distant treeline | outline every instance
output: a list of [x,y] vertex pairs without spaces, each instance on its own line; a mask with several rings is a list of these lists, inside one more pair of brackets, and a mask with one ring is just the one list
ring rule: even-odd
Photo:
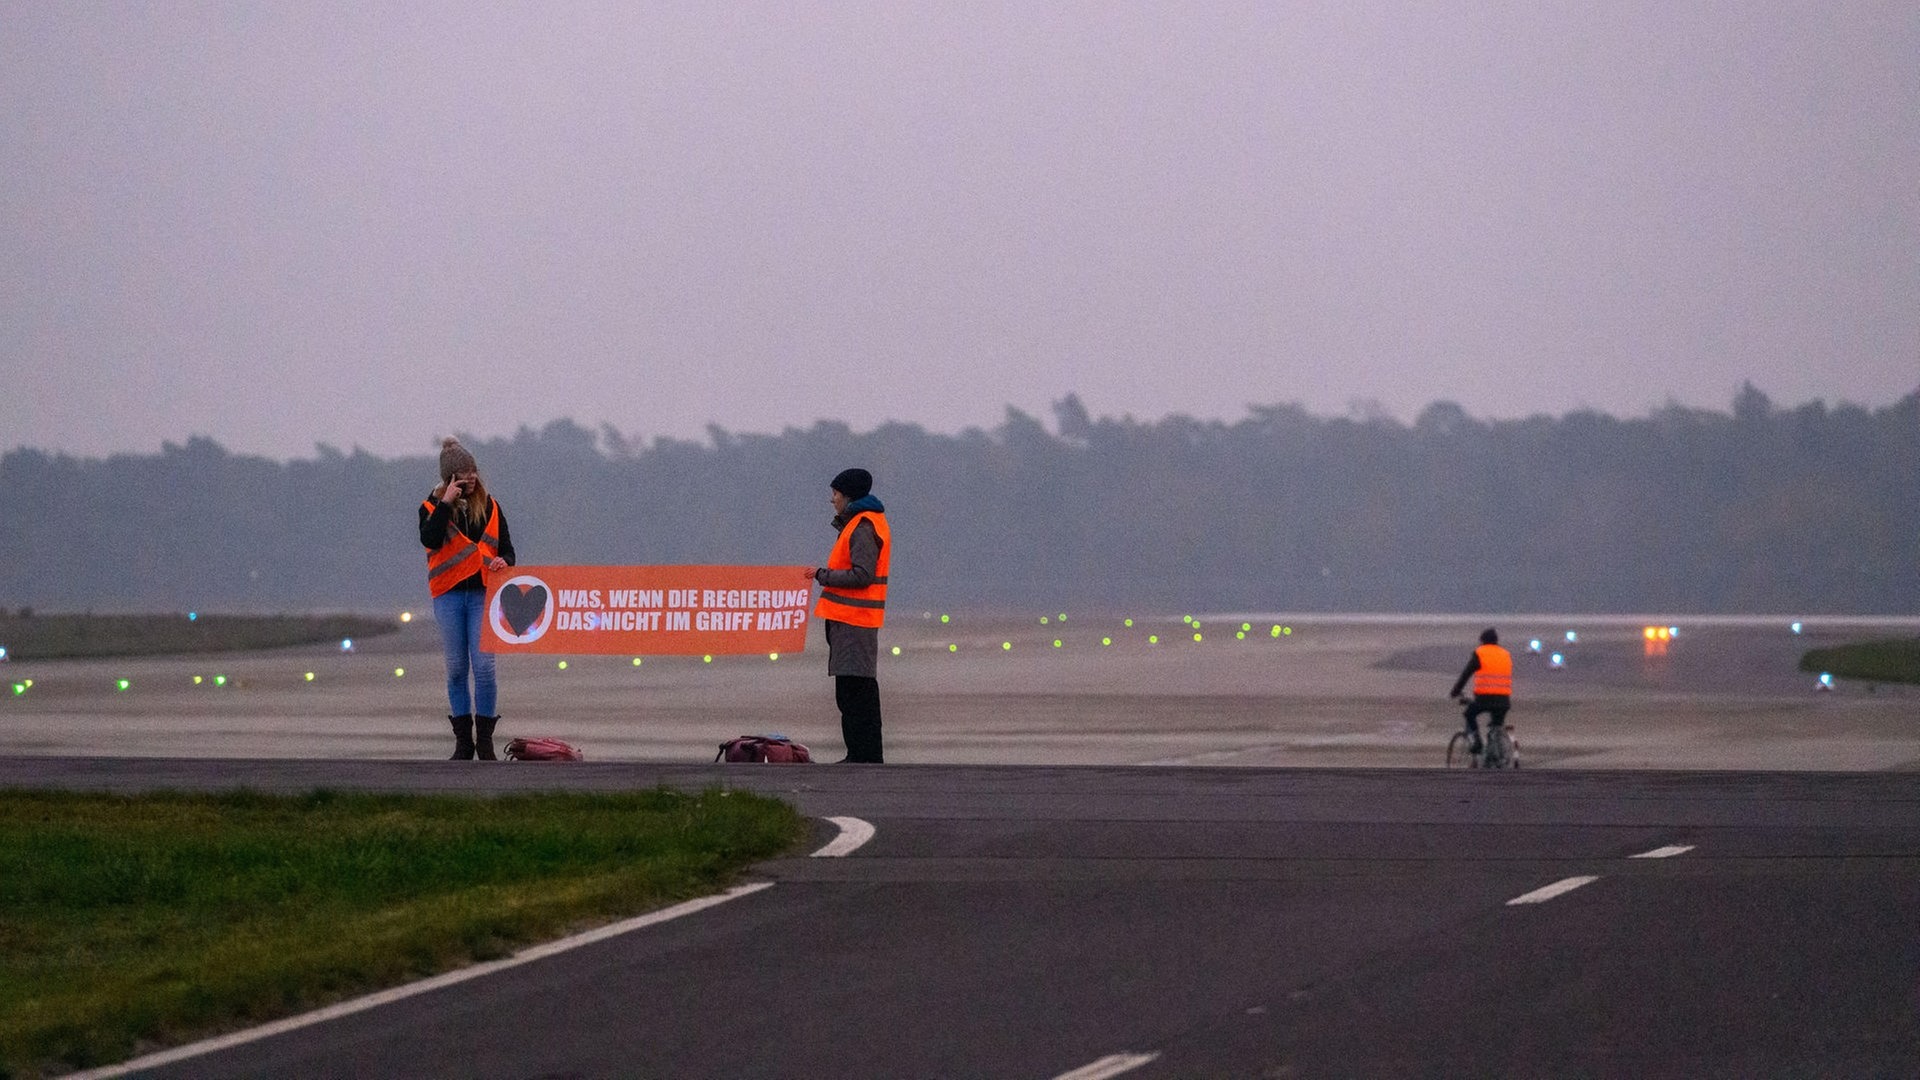
[[[707,441],[639,440],[561,420],[499,440],[467,439],[508,517],[522,563],[819,563],[830,545],[827,480],[849,464],[873,470],[895,534],[895,611],[1163,607],[1247,610],[1914,613],[1920,597],[1920,390],[1880,410],[1815,403],[1783,409],[1747,385],[1727,413],[1674,406],[1631,420],[1590,412],[1485,422],[1446,402],[1429,405],[1410,426],[1387,417],[1318,418],[1297,405],[1255,406],[1238,422],[1092,417],[1074,395],[1054,404],[1054,426],[1012,408],[999,428],[945,435],[894,422],[860,434],[843,422],[767,435],[710,430]],[[195,438],[154,455],[83,459],[20,448],[0,458],[0,607],[51,610],[385,611],[422,604],[426,595],[415,508],[438,477],[432,455],[390,459],[320,446],[314,458],[275,463]]]

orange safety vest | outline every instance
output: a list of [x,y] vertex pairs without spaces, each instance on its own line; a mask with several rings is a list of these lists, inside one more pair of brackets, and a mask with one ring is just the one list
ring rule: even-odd
[[[484,572],[486,563],[497,556],[500,516],[497,500],[490,500],[489,519],[482,536],[478,541],[469,538],[456,524],[450,523],[440,547],[427,553],[428,581],[432,596],[437,597],[446,593],[476,572]],[[422,502],[431,514],[437,505],[430,497]]]
[[824,587],[814,610],[814,616],[857,626],[879,628],[883,623],[891,551],[889,527],[883,514],[867,511],[855,515],[842,529],[828,560],[827,569],[852,570],[851,539],[859,522],[864,519],[871,522],[880,543],[873,581],[867,588],[855,589]]
[[1474,674],[1474,691],[1476,696],[1493,695],[1511,695],[1513,662],[1511,654],[1505,648],[1492,644],[1483,644],[1476,648],[1475,654],[1479,661],[1479,668]]

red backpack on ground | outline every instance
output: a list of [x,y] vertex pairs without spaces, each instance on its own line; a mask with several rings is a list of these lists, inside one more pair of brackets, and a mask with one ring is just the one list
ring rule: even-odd
[[583,761],[583,755],[579,750],[558,738],[548,737],[516,737],[506,745],[505,754],[508,760],[538,761]]
[[812,759],[808,748],[782,735],[747,735],[728,740],[720,745],[715,761],[758,763],[810,763]]

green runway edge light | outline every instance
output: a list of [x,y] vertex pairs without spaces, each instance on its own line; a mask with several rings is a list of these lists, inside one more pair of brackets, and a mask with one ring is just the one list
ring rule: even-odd
[[130,680],[123,678],[116,681],[116,686],[118,691],[125,691],[129,689],[131,685]]
[[957,652],[957,644],[948,644],[948,652]]

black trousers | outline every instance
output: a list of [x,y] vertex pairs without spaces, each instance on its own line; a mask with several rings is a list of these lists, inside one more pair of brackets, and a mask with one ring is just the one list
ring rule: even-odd
[[1476,695],[1471,704],[1466,707],[1464,715],[1468,731],[1477,735],[1479,729],[1476,721],[1479,714],[1486,713],[1490,718],[1490,726],[1502,726],[1510,707],[1510,695],[1489,695]]
[[836,701],[841,713],[842,732],[847,751],[846,761],[860,763],[883,763],[881,709],[877,679],[872,677],[835,676]]

